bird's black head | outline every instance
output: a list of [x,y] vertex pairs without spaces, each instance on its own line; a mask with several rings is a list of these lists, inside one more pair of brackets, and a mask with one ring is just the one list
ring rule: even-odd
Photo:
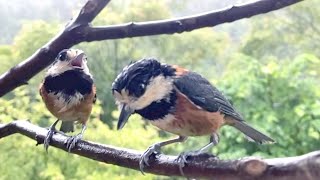
[[121,90],[126,90],[128,91],[128,95],[136,97],[140,97],[144,93],[149,82],[152,77],[158,76],[161,72],[161,64],[157,61],[154,59],[144,59],[136,62],[132,62],[127,66],[123,69],[123,71],[119,74],[115,80],[112,85],[112,90],[121,93]]
[[113,83],[112,88],[113,94],[117,103],[121,109],[121,114],[119,119],[118,128],[122,128],[129,117],[133,113],[137,110],[143,109],[149,105],[153,102],[161,100],[167,97],[171,92],[173,88],[173,81],[174,69],[169,66],[170,65],[162,64],[154,59],[144,59],[131,63],[123,69],[121,73],[117,77]]

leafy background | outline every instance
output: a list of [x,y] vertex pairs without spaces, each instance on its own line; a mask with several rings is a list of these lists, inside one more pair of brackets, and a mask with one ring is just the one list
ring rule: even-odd
[[[180,65],[202,74],[223,91],[251,125],[274,138],[278,143],[270,145],[259,145],[249,142],[238,132],[230,127],[223,127],[220,132],[221,142],[211,151],[223,159],[228,159],[246,156],[279,157],[300,155],[320,148],[320,105],[319,75],[320,71],[320,26],[319,7],[316,0],[309,0],[281,10],[232,23],[181,34],[122,39],[88,43],[83,43],[77,46],[85,51],[89,58],[89,66],[94,76],[98,91],[98,102],[95,106],[84,138],[91,141],[144,151],[151,144],[173,137],[174,135],[161,131],[145,122],[138,116],[133,116],[122,131],[115,131],[116,120],[119,115],[110,92],[110,86],[115,77],[128,62],[146,57],[155,57],[164,62]],[[143,176],[137,171],[101,163],[51,148],[47,155],[41,146],[36,147],[34,141],[20,135],[16,135],[0,140],[0,179],[60,179],[170,179],[166,177],[150,175]],[[4,25],[0,30],[0,74],[30,55],[56,34],[81,6],[84,1],[41,0],[27,0],[22,4],[17,0],[0,1],[0,24]],[[161,19],[191,14],[222,7],[235,1],[222,2],[205,0],[193,1],[120,0],[111,2],[96,19],[94,24],[99,25],[123,23],[130,21],[143,21]],[[38,87],[45,74],[41,73],[30,81],[30,85],[19,88],[0,99],[0,123],[6,123],[16,119],[30,119],[31,122],[46,128],[56,120],[45,108],[38,93]],[[207,143],[208,137],[189,138],[186,143],[167,146],[162,151],[167,154],[178,154],[183,151],[196,149]]]

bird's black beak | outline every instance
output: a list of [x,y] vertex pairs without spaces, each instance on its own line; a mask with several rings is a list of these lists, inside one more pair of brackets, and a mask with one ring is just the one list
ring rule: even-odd
[[131,115],[132,114],[134,113],[134,110],[133,110],[125,104],[123,104],[121,108],[121,111],[117,126],[118,131],[119,130],[122,129],[127,122],[129,118]]
[[84,53],[79,53],[81,54],[78,54],[75,58],[70,61],[72,62],[70,62],[72,66],[79,67],[81,68],[83,64],[83,59],[85,55]]

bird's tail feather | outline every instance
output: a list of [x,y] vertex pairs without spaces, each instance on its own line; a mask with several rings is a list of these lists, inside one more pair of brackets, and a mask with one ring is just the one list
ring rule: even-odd
[[60,131],[67,133],[68,132],[73,132],[74,130],[74,122],[70,121],[63,121],[60,128]]
[[235,120],[233,124],[232,125],[237,129],[246,135],[248,139],[259,143],[261,144],[264,143],[274,143],[275,141],[271,138],[255,129],[247,124],[243,121]]

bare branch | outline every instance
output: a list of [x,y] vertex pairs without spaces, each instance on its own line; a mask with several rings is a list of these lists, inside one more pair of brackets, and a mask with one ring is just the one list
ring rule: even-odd
[[124,38],[129,37],[133,37],[154,35],[179,33],[205,27],[211,27],[223,23],[230,22],[279,9],[302,1],[303,0],[257,0],[257,1],[220,10],[206,13],[198,15],[169,20],[133,23],[101,27],[91,27],[89,24],[110,0],[89,0],[82,9],[77,17],[61,32],[49,42],[24,61],[6,72],[0,76],[0,97],[11,91],[17,87],[26,84],[31,78],[53,62],[55,57],[59,51],[85,41],[93,41]]
[[[310,180],[316,180],[320,175],[320,150],[300,156],[286,158],[264,159],[253,157],[249,157],[236,160],[219,160],[210,155],[205,154],[188,158],[188,164],[184,169],[185,174],[190,177],[198,177],[214,179],[244,179],[248,180],[253,179],[257,179],[264,180],[269,179],[286,180],[284,179],[297,180],[303,179]],[[77,154],[84,157],[109,164],[112,164],[137,170],[139,169],[139,159],[142,153],[133,150],[114,147],[106,145],[85,141],[80,141],[71,153]],[[40,145],[43,141],[43,140],[47,133],[46,129],[34,125],[27,121],[19,120],[6,124],[0,124],[0,139],[13,134],[18,133],[26,136],[37,141]],[[169,156],[161,154],[157,156],[156,160],[153,156],[151,159],[150,166],[145,169],[148,172],[154,174],[170,176],[180,176],[178,165],[175,160],[177,157],[173,156]],[[65,142],[68,137],[60,134],[54,134],[51,145],[62,150],[67,151],[65,144]]]
[[77,17],[75,18],[75,22],[81,24],[83,24],[90,23],[100,12],[110,1],[111,0],[88,0],[88,1],[80,11]]
[[85,41],[94,41],[110,39],[115,39],[131,37],[146,36],[164,34],[169,34],[180,33],[190,31],[201,28],[208,27],[212,27],[221,24],[235,21],[240,19],[252,17],[252,16],[265,13],[279,9],[296,3],[303,0],[261,0],[257,1],[239,5],[231,6],[224,9],[212,11],[197,15],[173,19],[165,20],[154,21],[144,22],[134,22],[118,25],[99,27],[87,28],[87,36],[85,37]]
[[82,34],[82,29],[87,26],[93,19],[105,6],[110,0],[88,0],[84,7],[80,11],[79,15],[70,23],[65,27],[65,29],[58,34],[50,41],[37,51],[31,56],[16,66],[12,68],[0,76],[0,97],[11,91],[17,87],[25,84],[34,76],[42,70],[53,62],[55,57],[61,50],[72,47],[72,46],[81,42],[82,37],[78,37]]

